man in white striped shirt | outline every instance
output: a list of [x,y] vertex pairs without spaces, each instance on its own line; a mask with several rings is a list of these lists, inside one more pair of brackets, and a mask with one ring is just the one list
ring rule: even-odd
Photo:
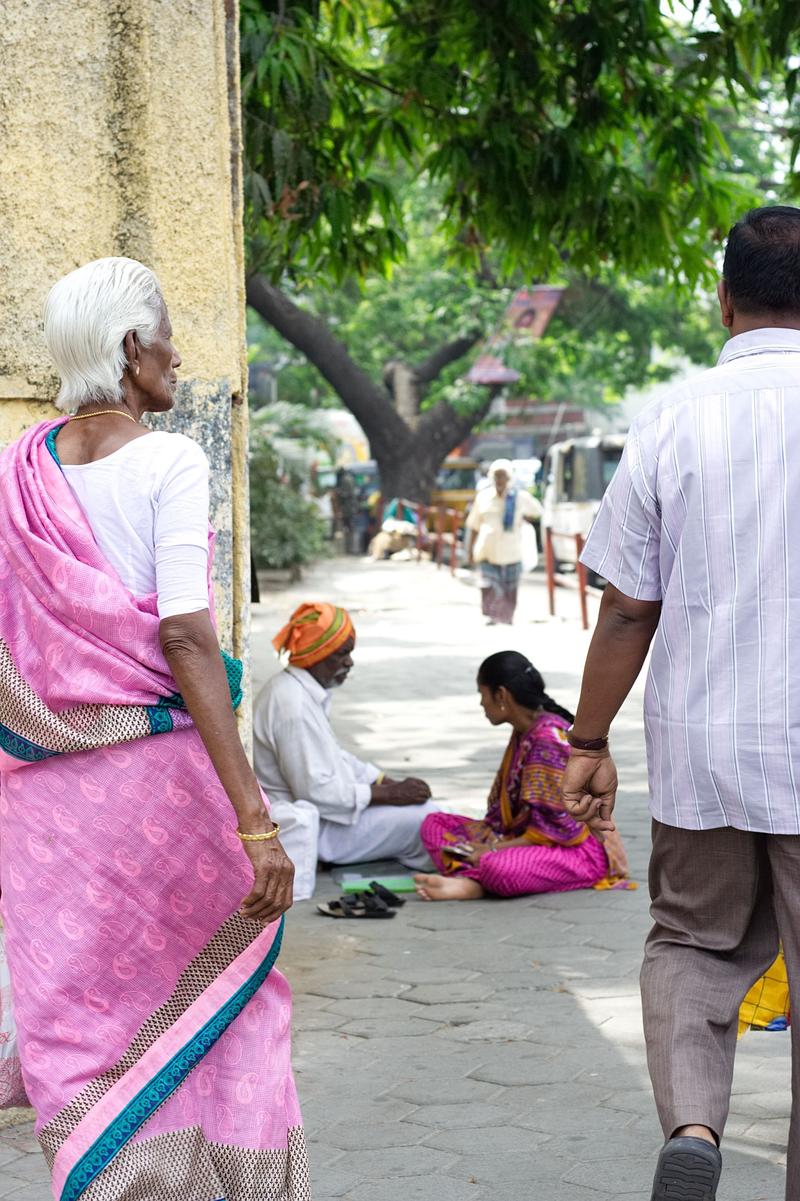
[[[650,880],[653,922],[641,978],[649,1069],[665,1137],[652,1192],[653,1201],[676,1196],[713,1200],[722,1163],[718,1147],[727,1117],[740,1001],[784,945],[792,992],[800,1007],[800,482],[800,209],[776,206],[747,213],[730,232],[719,293],[722,320],[731,335],[715,367],[685,383],[637,417],[584,551],[583,562],[609,581],[586,663],[581,697],[570,739],[574,749],[564,777],[564,799],[571,812],[597,830],[612,828],[616,774],[606,734],[654,642],[644,704],[653,828]],[[800,1199],[800,1122],[793,1089],[786,1198]],[[800,1077],[800,1027],[792,1026],[795,1084]]]

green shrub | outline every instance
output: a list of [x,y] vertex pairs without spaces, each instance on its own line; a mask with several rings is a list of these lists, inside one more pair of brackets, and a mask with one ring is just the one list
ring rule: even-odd
[[325,524],[318,515],[316,506],[301,495],[301,477],[281,465],[280,459],[270,444],[263,440],[252,449],[250,460],[250,518],[252,551],[257,568],[295,568],[308,563],[325,552]]

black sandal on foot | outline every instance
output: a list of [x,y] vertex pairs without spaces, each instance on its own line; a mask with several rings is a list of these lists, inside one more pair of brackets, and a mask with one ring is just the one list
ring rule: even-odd
[[401,908],[406,902],[406,898],[400,896],[384,886],[377,881],[371,881],[369,887],[371,893],[379,898],[388,906],[392,908]]
[[338,900],[317,904],[317,911],[322,915],[337,918],[360,919],[390,919],[396,916],[395,912],[376,896],[366,893],[359,896],[343,896]]
[[680,1136],[669,1139],[660,1152],[650,1201],[715,1201],[721,1170],[721,1155],[718,1148],[706,1140],[688,1136]]

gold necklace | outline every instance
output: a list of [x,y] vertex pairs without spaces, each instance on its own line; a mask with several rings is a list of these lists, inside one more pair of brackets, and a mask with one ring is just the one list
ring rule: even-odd
[[137,420],[131,415],[120,410],[100,410],[102,411],[72,415],[69,419],[70,421],[86,419],[103,415],[120,415],[138,424]]

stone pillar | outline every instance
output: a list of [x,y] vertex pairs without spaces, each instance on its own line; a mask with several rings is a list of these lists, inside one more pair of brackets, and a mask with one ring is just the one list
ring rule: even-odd
[[249,607],[249,531],[247,493],[247,425],[238,54],[238,3],[228,0],[8,0],[0,33],[0,444],[10,441],[32,422],[55,414],[51,401],[58,387],[41,337],[44,297],[55,279],[84,262],[109,255],[126,255],[151,265],[161,281],[183,362],[176,409],[164,423],[197,439],[209,455],[212,471],[212,520],[218,532],[215,580],[221,644],[241,655],[247,646]]

